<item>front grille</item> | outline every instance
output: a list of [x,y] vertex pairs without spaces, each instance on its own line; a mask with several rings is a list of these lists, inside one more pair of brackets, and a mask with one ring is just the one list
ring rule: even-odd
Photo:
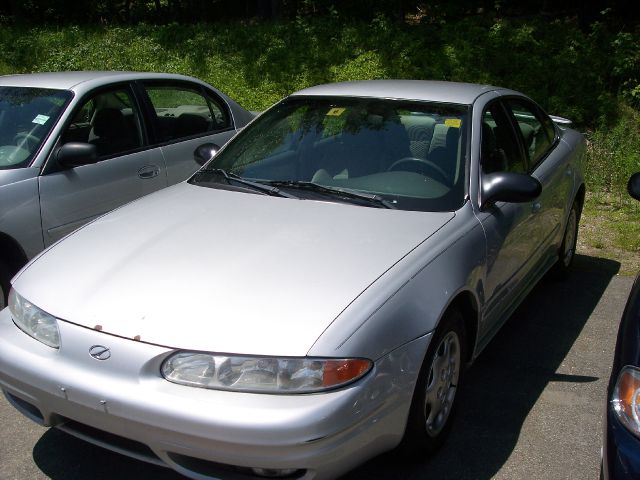
[[57,428],[81,439],[97,445],[137,459],[167,467],[166,465],[149,447],[142,443],[123,437],[95,428],[67,418],[62,418],[63,421]]

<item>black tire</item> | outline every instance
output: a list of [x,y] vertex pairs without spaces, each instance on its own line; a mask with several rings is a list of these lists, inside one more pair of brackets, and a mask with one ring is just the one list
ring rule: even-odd
[[561,245],[558,253],[559,257],[553,268],[552,273],[554,277],[562,279],[567,277],[573,263],[575,256],[577,242],[578,230],[580,218],[580,209],[576,201],[574,202],[568,217]]
[[10,285],[10,280],[11,276],[8,269],[5,264],[0,261],[0,310],[4,308],[7,304],[8,297]]
[[[414,393],[404,436],[397,450],[405,458],[413,460],[423,460],[437,450],[444,442],[451,428],[457,403],[458,393],[463,381],[466,358],[466,334],[462,315],[456,310],[452,309],[444,315],[431,341],[420,370]],[[456,365],[451,363],[452,358],[457,358]],[[439,369],[440,375],[434,375]]]

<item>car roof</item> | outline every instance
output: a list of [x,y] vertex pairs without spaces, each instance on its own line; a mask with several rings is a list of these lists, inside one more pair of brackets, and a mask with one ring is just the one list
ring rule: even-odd
[[483,93],[494,91],[504,94],[522,95],[517,92],[489,85],[455,82],[420,80],[368,80],[364,81],[341,82],[315,86],[301,90],[292,95],[297,96],[341,96],[387,98],[461,104],[470,105]]
[[125,81],[149,79],[159,79],[188,80],[203,83],[197,79],[183,75],[159,73],[139,72],[109,71],[66,71],[64,72],[54,72],[8,75],[0,76],[0,85],[5,86],[14,86],[61,89],[75,91],[98,87],[104,85]]

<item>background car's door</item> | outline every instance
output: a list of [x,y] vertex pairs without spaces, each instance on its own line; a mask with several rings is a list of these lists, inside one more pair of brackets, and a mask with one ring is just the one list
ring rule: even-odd
[[[46,247],[90,220],[136,198],[167,186],[166,171],[160,149],[148,147],[139,108],[129,85],[115,87],[90,94],[73,115],[72,119],[59,140],[58,146],[71,142],[91,143],[96,146],[98,159],[96,163],[65,169],[56,164],[55,158],[50,158],[39,182],[43,236]],[[54,148],[52,157],[56,157]]]
[[140,84],[148,99],[148,114],[154,124],[155,140],[160,146],[167,168],[168,183],[173,184],[186,179],[201,166],[194,158],[194,152],[198,146],[211,142],[222,147],[235,133],[232,116],[226,103],[213,92],[198,84],[185,82],[148,81]]

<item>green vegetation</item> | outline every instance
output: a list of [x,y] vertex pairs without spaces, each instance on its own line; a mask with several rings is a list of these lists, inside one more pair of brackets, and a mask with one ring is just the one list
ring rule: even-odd
[[348,20],[330,12],[322,17],[300,16],[281,22],[232,21],[223,23],[101,26],[22,26],[6,22],[0,30],[0,74],[45,71],[96,69],[176,72],[197,76],[221,89],[250,110],[262,110],[289,93],[311,85],[335,81],[380,78],[418,78],[490,83],[521,90],[540,102],[547,112],[571,118],[589,141],[587,169],[590,194],[585,212],[586,218],[608,215],[606,227],[616,239],[597,236],[586,240],[591,247],[612,242],[624,250],[639,252],[640,215],[637,205],[626,197],[625,187],[628,176],[640,167],[640,30],[613,28],[610,23],[596,21],[581,29],[575,19],[546,19],[540,16],[520,20],[496,19],[487,14],[401,23],[379,14],[370,21]]
[[[518,22],[478,16],[441,24],[398,24],[380,16],[371,22],[346,22],[334,17],[276,23],[241,23],[145,25],[107,27],[85,26],[26,28],[6,25],[0,30],[0,73],[85,69],[127,69],[178,72],[195,75],[213,83],[251,109],[263,109],[290,92],[311,85],[325,82],[370,78],[422,78],[491,83],[521,90],[541,102],[548,111],[569,117],[580,125],[592,125],[615,114],[618,86],[624,87],[633,101],[637,88],[636,70],[629,61],[636,53],[638,36],[613,35],[597,24],[586,34],[573,21],[536,19]],[[627,56],[616,63],[620,51]]]

